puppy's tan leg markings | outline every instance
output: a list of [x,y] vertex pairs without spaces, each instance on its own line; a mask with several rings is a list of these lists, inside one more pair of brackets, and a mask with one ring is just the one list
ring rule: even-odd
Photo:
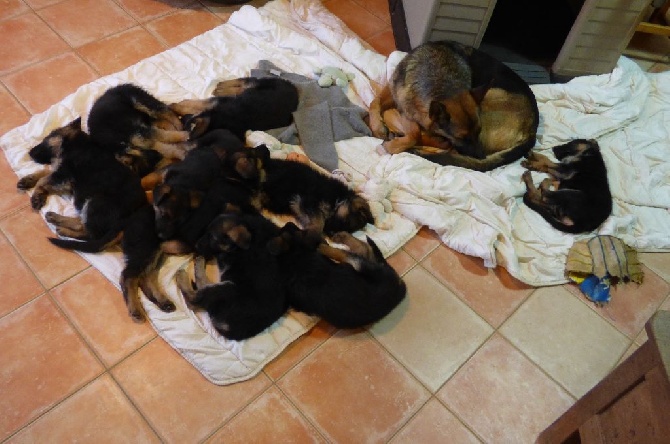
[[243,79],[232,79],[219,82],[216,86],[213,92],[213,95],[219,97],[234,97],[239,95],[250,87],[248,82]]
[[189,99],[169,105],[169,108],[178,115],[199,114],[205,111],[212,109],[216,103],[216,98],[212,99]]
[[17,184],[17,188],[20,190],[28,190],[34,188],[37,184],[40,179],[50,174],[50,170],[46,168],[36,172],[25,176],[20,179]]
[[334,242],[346,245],[351,253],[358,255],[367,259],[371,261],[374,257],[372,249],[367,243],[360,240],[354,237],[351,233],[342,231],[334,234],[331,238]]
[[206,262],[205,258],[201,256],[196,256],[194,263],[194,276],[197,289],[198,288],[202,288],[209,284],[208,279],[206,273]]
[[129,314],[134,321],[140,323],[146,319],[145,313],[140,301],[139,290],[140,279],[137,277],[132,278],[122,279],[121,283],[122,291],[127,307]]
[[161,142],[172,143],[176,143],[185,142],[189,140],[189,132],[185,131],[166,130],[158,128],[152,128],[152,138]]
[[193,286],[193,284],[187,273],[184,269],[178,270],[175,276],[177,285],[182,293],[189,307],[194,300],[195,300],[197,291]]
[[533,151],[531,151],[526,159],[521,162],[521,166],[530,170],[547,173],[552,173],[558,165],[552,161],[546,156]]

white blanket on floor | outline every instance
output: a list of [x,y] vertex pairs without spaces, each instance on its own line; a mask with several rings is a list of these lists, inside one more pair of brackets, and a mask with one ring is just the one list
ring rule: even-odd
[[[51,130],[81,115],[85,117],[93,101],[109,87],[124,82],[136,82],[166,102],[207,97],[216,81],[245,75],[263,58],[284,70],[310,76],[314,69],[332,64],[356,75],[347,91],[352,102],[366,107],[404,54],[395,51],[388,59],[370,50],[316,0],[276,0],[259,9],[246,5],[231,16],[229,22],[173,49],[147,59],[119,73],[92,82],[0,139],[0,145],[19,177],[38,169],[26,153]],[[388,256],[400,247],[424,224],[436,231],[446,245],[466,254],[481,257],[488,266],[503,265],[518,279],[533,285],[548,285],[566,282],[563,274],[567,252],[574,240],[582,237],[559,233],[520,202],[524,189],[519,177],[523,171],[518,162],[489,173],[479,173],[452,167],[441,167],[410,154],[380,155],[375,151],[380,140],[364,137],[336,142],[341,169],[348,173],[358,187],[372,180],[393,187],[388,197],[393,207],[391,214],[378,209],[378,225],[366,230]],[[607,164],[615,203],[614,212],[599,232],[620,237],[628,244],[643,251],[670,250],[670,136],[670,74],[645,74],[631,61],[623,57],[612,74],[580,78],[564,85],[534,86],[541,112],[538,147],[541,151],[576,137],[598,138]],[[149,302],[142,300],[152,323],[160,335],[215,384],[226,384],[251,378],[290,343],[313,325],[314,319],[292,311],[259,336],[243,342],[227,341],[213,331],[206,316],[188,310],[174,284],[174,272],[189,263],[188,258],[172,257],[161,271],[161,283],[178,308],[175,313],[162,313]],[[116,285],[123,266],[119,251],[84,256]],[[70,200],[51,197],[45,210],[72,213]],[[267,140],[264,134],[253,133],[253,141]],[[273,148],[286,151],[297,148],[277,145]],[[538,183],[542,178],[540,174],[533,175]]]

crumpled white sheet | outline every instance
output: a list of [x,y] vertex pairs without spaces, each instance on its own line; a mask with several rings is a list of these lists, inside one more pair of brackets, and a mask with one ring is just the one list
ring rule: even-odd
[[[170,50],[147,59],[123,71],[85,85],[26,124],[0,137],[0,144],[14,170],[21,177],[38,169],[26,153],[51,130],[81,115],[85,117],[94,100],[109,87],[124,82],[136,82],[166,102],[208,96],[217,80],[247,75],[258,61],[266,58],[284,70],[309,76],[318,67],[333,65],[355,74],[347,93],[352,102],[366,108],[404,54],[396,51],[387,58],[369,49],[317,0],[275,0],[258,9],[246,5],[232,15],[229,22]],[[388,197],[395,211],[383,214],[383,224],[365,229],[387,256],[402,246],[423,224],[435,230],[446,245],[466,254],[482,258],[488,266],[502,265],[520,281],[539,286],[563,283],[566,254],[575,239],[583,238],[559,232],[520,202],[525,188],[520,179],[523,170],[518,162],[487,173],[439,166],[410,154],[381,155],[376,151],[379,139],[364,137],[336,142],[341,168],[357,187],[369,180],[384,182],[394,187]],[[534,86],[541,115],[537,150],[547,151],[551,146],[578,137],[599,139],[606,162],[615,202],[614,211],[598,233],[615,235],[640,251],[670,250],[670,136],[670,74],[645,74],[631,61],[623,57],[612,74],[578,78],[567,84]],[[167,315],[143,299],[151,321],[160,335],[215,384],[226,384],[251,378],[291,342],[312,327],[315,319],[292,311],[259,336],[243,342],[226,341],[212,331],[206,316],[188,311],[173,281],[175,270],[188,265],[188,258],[172,257],[161,271],[161,282],[179,310]],[[122,264],[120,251],[84,256],[117,286]],[[52,196],[44,210],[73,213],[70,201]],[[252,139],[274,144],[268,137],[254,133]],[[273,149],[290,151],[298,148],[278,145]],[[538,184],[542,177],[538,172],[534,177]]]
[[[541,116],[536,149],[552,157],[550,147],[577,138],[598,139],[607,168],[614,201],[613,213],[600,228],[598,233],[616,236],[640,251],[668,251],[670,245],[670,73],[646,74],[631,60],[622,56],[611,74],[577,78],[566,84],[533,85]],[[403,153],[395,156],[386,155],[376,159],[368,175],[392,181],[398,185],[398,193],[390,195],[395,210],[412,220],[435,230],[445,244],[463,253],[482,258],[487,266],[503,265],[514,277],[531,285],[540,286],[567,282],[564,271],[568,250],[575,240],[589,237],[593,234],[571,235],[556,231],[538,215],[523,204],[521,198],[525,190],[520,178],[524,170],[518,162],[487,173],[475,172],[455,167],[442,167],[412,155]],[[538,183],[546,176],[533,172],[534,181]]]

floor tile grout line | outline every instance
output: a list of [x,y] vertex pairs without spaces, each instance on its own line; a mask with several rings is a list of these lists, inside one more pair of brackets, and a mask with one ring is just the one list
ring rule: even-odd
[[[65,402],[79,392],[90,385],[108,372],[104,363],[83,336],[57,302],[50,292],[47,291],[41,296],[48,297],[50,301],[83,343],[86,348],[97,361],[101,365],[102,371],[94,375],[90,380],[86,380],[81,384],[77,384],[74,389],[41,413],[22,425],[6,439],[9,439],[23,430],[28,428],[57,407]],[[36,298],[30,302],[35,302]],[[24,303],[22,306],[28,305]]]
[[298,406],[295,400],[287,393],[275,382],[274,385],[276,388],[284,397],[295,409],[300,415],[316,432],[319,436],[323,438],[326,443],[332,443],[328,436],[323,428],[318,425],[315,420],[312,420],[312,418]]

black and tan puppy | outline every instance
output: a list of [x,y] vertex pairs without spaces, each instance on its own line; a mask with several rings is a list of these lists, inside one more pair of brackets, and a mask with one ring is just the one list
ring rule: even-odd
[[[130,315],[137,321],[145,318],[139,299],[138,287],[164,310],[171,310],[175,308],[164,296],[156,284],[157,264],[160,243],[155,231],[153,210],[147,201],[138,176],[118,161],[112,152],[99,148],[81,128],[80,118],[71,123],[50,133],[38,147],[42,150],[48,150],[53,157],[53,171],[37,181],[32,200],[33,208],[42,208],[47,196],[55,190],[61,194],[66,192],[74,196],[74,205],[80,216],[68,217],[50,211],[45,215],[48,222],[54,224],[58,234],[72,239],[49,238],[52,243],[62,248],[91,253],[99,252],[121,240],[125,263],[121,279],[121,287]],[[32,179],[19,181],[19,186],[27,188]]]
[[195,263],[195,287],[191,282],[184,270],[177,273],[177,283],[189,305],[206,310],[210,316],[214,326],[221,335],[232,340],[243,340],[258,334],[271,325],[283,315],[287,309],[286,292],[281,283],[280,271],[276,256],[270,253],[267,247],[269,241],[279,235],[279,228],[259,214],[226,213],[219,216],[211,223],[205,235],[199,242],[198,249],[216,257],[221,273],[219,283],[209,283],[204,273],[205,263],[204,258],[198,256]]
[[162,310],[168,312],[174,311],[175,306],[165,295],[160,288],[158,281],[158,275],[162,257],[160,246],[161,241],[156,232],[154,221],[154,214],[153,207],[147,203],[137,210],[126,219],[121,244],[124,256],[125,265],[120,278],[120,287],[130,315],[134,320],[140,322],[147,318],[140,300],[138,289],[142,290],[145,295]]
[[182,159],[186,153],[187,147],[183,144],[189,140],[189,133],[182,130],[182,125],[180,119],[168,106],[137,85],[127,83],[110,88],[95,101],[89,113],[87,122],[90,135],[98,144],[120,155],[131,149],[151,149],[157,151],[164,157],[170,159]]
[[243,141],[247,130],[265,130],[287,126],[292,123],[292,114],[297,108],[299,99],[297,88],[287,80],[278,77],[258,78],[248,77],[219,82],[214,93],[216,97],[200,100],[186,100],[170,105],[171,110],[184,117],[184,126],[190,130],[192,138],[198,137],[211,130],[221,128],[230,130]]
[[46,214],[47,221],[55,225],[58,234],[80,240],[51,239],[54,244],[68,248],[76,248],[81,251],[94,252],[100,251],[110,244],[118,242],[125,218],[146,203],[146,198],[140,184],[140,179],[130,170],[117,161],[113,154],[97,146],[86,133],[81,130],[81,120],[77,119],[69,124],[50,133],[40,145],[49,147],[54,155],[51,172],[34,181],[34,176],[21,179],[17,186],[22,189],[29,189],[31,185],[35,188],[31,201],[33,208],[38,209],[44,205],[49,194],[60,193],[69,193],[73,195],[75,208],[80,214],[75,217],[67,217],[50,212]]
[[301,162],[270,158],[269,152],[265,146],[259,146],[254,149],[256,156],[260,159],[263,171],[259,197],[261,206],[271,212],[286,215],[293,215],[304,228],[331,234],[341,231],[353,232],[363,228],[368,224],[374,224],[374,219],[367,201],[337,179],[323,174],[306,164]]
[[534,185],[530,171],[526,171],[522,177],[528,189],[523,198],[524,203],[539,214],[556,229],[569,233],[580,233],[595,230],[608,218],[612,210],[612,198],[608,183],[606,167],[602,157],[598,143],[594,140],[577,139],[563,145],[554,147],[553,152],[560,163],[555,163],[545,156],[533,152],[521,164],[530,170],[547,173],[550,177],[543,180],[538,190]]
[[190,151],[182,161],[169,166],[165,169],[161,183],[154,188],[153,195],[153,203],[156,214],[156,225],[159,238],[166,240],[177,238],[184,241],[191,247],[203,233],[212,219],[222,211],[226,203],[232,203],[241,207],[248,203],[258,177],[257,161],[245,147],[242,142],[228,130],[215,130],[196,140],[198,146]]
[[406,285],[391,266],[386,261],[376,245],[371,239],[367,238],[367,243],[360,241],[347,232],[340,232],[332,236],[333,241],[346,245],[350,251],[338,249],[325,244],[317,233],[299,229],[290,222],[282,230],[280,235],[269,243],[268,247],[279,259],[281,274],[286,286],[289,304],[294,309],[319,316],[338,328],[359,328],[382,319],[402,301],[406,294]]

